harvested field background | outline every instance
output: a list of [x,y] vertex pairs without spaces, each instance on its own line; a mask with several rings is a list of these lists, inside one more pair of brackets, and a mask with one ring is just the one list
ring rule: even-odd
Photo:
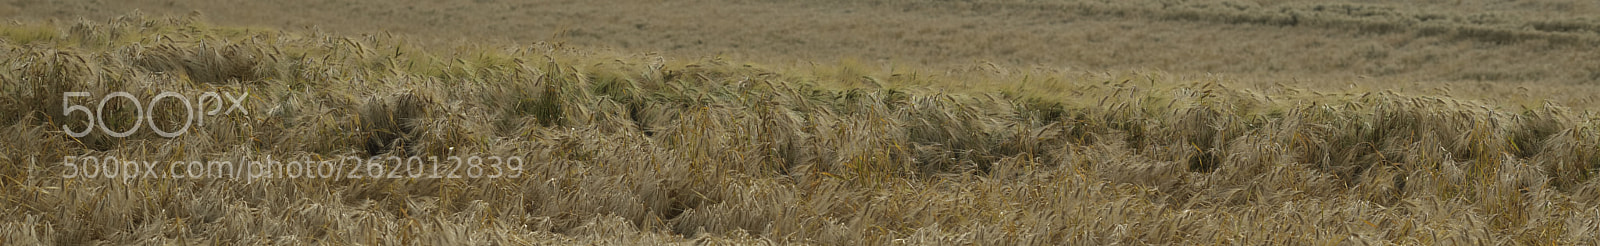
[[[0,29],[0,216],[0,241],[8,244],[303,243],[358,244],[660,244],[664,243],[927,244],[1293,243],[1328,244],[1594,244],[1600,236],[1600,132],[1593,114],[1600,72],[1600,20],[1587,15],[1600,7],[1587,1],[800,1],[472,1],[8,1],[0,9],[11,21]],[[338,157],[466,157],[474,155],[519,156],[527,161],[516,178],[64,178],[66,156],[104,156],[157,162],[204,160],[326,160]],[[98,133],[73,138],[61,128],[81,129],[86,119],[61,102],[86,104],[119,90],[146,104],[161,91],[194,96],[204,92],[249,93],[247,114],[221,114],[172,139],[145,130],[120,138]],[[130,129],[143,119],[129,102],[113,100],[100,116],[109,129]],[[186,111],[169,103],[148,106],[149,124],[175,130]],[[77,90],[94,95],[80,103],[63,97]]]

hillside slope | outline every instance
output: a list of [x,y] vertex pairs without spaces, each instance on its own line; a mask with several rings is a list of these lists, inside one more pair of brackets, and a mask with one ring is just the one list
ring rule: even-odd
[[803,64],[851,59],[887,66],[949,68],[990,61],[1005,66],[1063,68],[1084,71],[1151,69],[1183,73],[1212,73],[1342,84],[1359,76],[1389,79],[1379,83],[1465,81],[1591,83],[1600,80],[1600,54],[1591,50],[1600,40],[1600,20],[1591,16],[1600,9],[1593,1],[1504,1],[1482,0],[1444,1],[1223,1],[1215,0],[1173,1],[1151,0],[1125,1],[1067,0],[1039,1],[993,0],[965,1],[882,0],[864,1],[734,1],[730,0],[656,1],[626,0],[586,1],[509,0],[389,1],[209,1],[167,0],[91,1],[14,1],[2,6],[19,18],[102,21],[136,9],[155,14],[185,15],[197,10],[207,20],[219,24],[302,30],[309,27],[349,35],[387,31],[414,37],[425,43],[448,44],[466,40],[524,44],[543,41],[689,57],[729,56],[733,59],[771,64]]

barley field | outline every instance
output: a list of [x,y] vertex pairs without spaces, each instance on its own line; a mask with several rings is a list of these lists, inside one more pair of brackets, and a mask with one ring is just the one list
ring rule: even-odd
[[1600,52],[1600,4],[1587,1],[1159,1],[1056,0],[574,1],[459,0],[435,1],[69,1],[13,0],[0,8],[0,133],[0,243],[11,245],[151,244],[514,245],[806,244],[810,245],[1405,244],[1580,245],[1600,242]]

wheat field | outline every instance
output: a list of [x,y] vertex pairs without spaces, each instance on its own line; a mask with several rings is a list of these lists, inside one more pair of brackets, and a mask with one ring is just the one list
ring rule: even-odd
[[[12,1],[0,12],[17,16],[0,27],[0,242],[7,244],[400,244],[539,245],[564,244],[1071,245],[1144,244],[1600,244],[1600,127],[1594,115],[1600,20],[1583,16],[1600,7],[1581,1],[1408,1],[1401,4],[1294,1],[874,1],[740,2],[701,12],[674,12],[719,1],[690,1],[651,8],[661,20],[712,11],[733,19],[768,18],[778,21],[838,19],[807,26],[722,26],[689,20],[651,22],[635,28],[632,20],[526,27],[556,33],[498,34],[496,24],[460,28],[407,21],[492,22],[498,12],[474,9],[519,6],[517,0],[444,2],[452,9],[413,3],[374,7],[332,0],[295,18],[313,21],[368,20],[306,29],[261,6],[255,14],[217,8],[227,3],[190,1]],[[347,158],[387,160],[318,178],[300,171],[239,169],[246,175],[214,176],[185,164],[232,160],[341,161]],[[394,174],[348,175],[368,170],[411,170],[410,157],[476,159],[489,156],[521,159],[458,178]],[[541,2],[549,13],[589,13],[575,18],[611,19],[603,6]],[[1012,26],[1006,20],[1059,18],[1082,24],[1069,31]],[[187,97],[217,94],[197,111],[159,99],[164,91]],[[112,162],[120,177],[88,176],[86,157]],[[340,16],[343,7],[398,14],[395,20]],[[999,17],[1004,28],[962,27],[962,21]],[[1101,45],[1064,45],[1040,40],[1097,38]],[[876,29],[898,27],[931,29],[902,35]],[[774,11],[773,6],[810,11],[834,5],[840,12]],[[971,18],[921,24],[931,15]],[[705,42],[700,31],[737,38]],[[404,18],[432,10],[449,18]],[[151,130],[187,128],[176,138]],[[829,28],[852,25],[865,31],[833,32]],[[1169,32],[1181,29],[1219,32],[1212,35]],[[412,28],[365,32],[386,24]],[[1156,39],[1192,38],[1173,45]],[[649,35],[678,35],[654,43]],[[1280,36],[1279,42],[1243,42]]]

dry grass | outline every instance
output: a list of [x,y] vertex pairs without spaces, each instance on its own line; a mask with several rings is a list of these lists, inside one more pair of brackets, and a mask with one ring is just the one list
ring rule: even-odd
[[[1427,1],[1192,0],[1188,1],[1143,0],[1123,1],[1069,0],[1037,1],[997,0],[963,1],[882,0],[743,1],[699,0],[666,2],[633,0],[579,1],[505,0],[390,1],[379,5],[352,1],[297,0],[266,2],[229,2],[176,0],[66,1],[13,1],[10,6],[27,10],[17,16],[34,19],[105,20],[135,9],[162,14],[184,15],[196,10],[206,13],[202,18],[220,24],[332,31],[351,36],[382,30],[419,37],[421,43],[448,44],[460,40],[525,44],[535,41],[656,52],[675,57],[705,57],[723,55],[739,60],[775,65],[856,59],[876,66],[952,68],[985,61],[1013,67],[1042,67],[1083,71],[1155,69],[1182,74],[1220,73],[1266,78],[1272,82],[1300,81],[1341,86],[1353,82],[1371,86],[1413,81],[1432,82],[1465,81],[1591,83],[1600,79],[1596,54],[1588,51],[1600,40],[1600,20],[1593,17],[1600,4],[1581,0],[1500,1],[1496,0]],[[1382,81],[1362,82],[1356,76],[1375,77]]]
[[[721,244],[1057,244],[1166,243],[1593,244],[1600,229],[1600,179],[1594,179],[1600,139],[1593,116],[1550,103],[1513,110],[1472,100],[1381,91],[1326,94],[1289,88],[1263,91],[1155,72],[1083,74],[986,66],[939,75],[878,74],[851,63],[803,70],[772,70],[715,59],[687,61],[550,45],[464,47],[451,52],[429,52],[382,35],[357,37],[213,27],[193,20],[131,16],[110,21],[54,25],[56,32],[0,39],[1,88],[0,154],[0,239],[9,244],[152,243],[507,244],[650,244],[711,242]],[[121,180],[60,178],[62,155],[112,155],[137,160],[320,159],[338,155],[455,156],[470,154],[519,155],[529,160],[523,177],[492,179],[157,179]],[[62,91],[250,92],[250,114],[220,117],[171,140],[145,132],[126,138],[66,137],[56,106]],[[963,93],[941,93],[960,84],[1016,86],[958,89]],[[109,122],[127,122],[131,116],[111,114]]]

